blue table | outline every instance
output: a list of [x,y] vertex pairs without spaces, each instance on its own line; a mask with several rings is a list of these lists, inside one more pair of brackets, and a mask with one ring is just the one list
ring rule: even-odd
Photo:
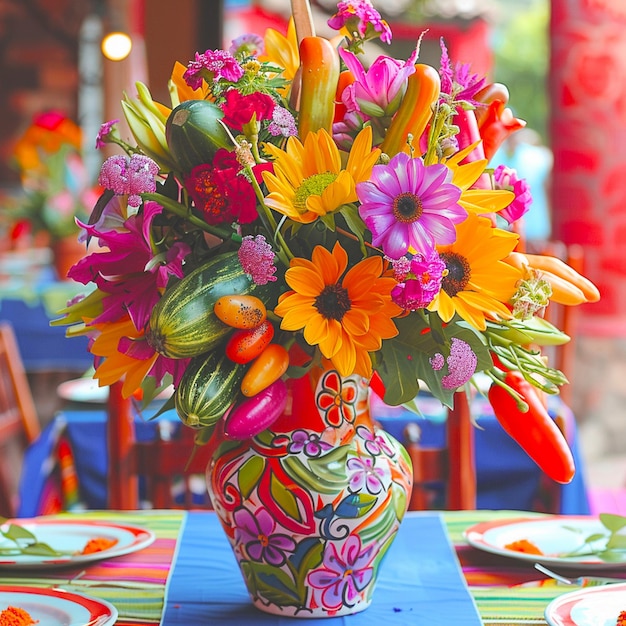
[[[102,509],[107,507],[106,479],[107,475],[106,413],[103,406],[95,404],[70,407],[60,412],[27,454],[23,474],[21,517],[35,515],[41,510],[42,494],[55,461],[55,450],[61,433],[67,438],[74,453],[74,462],[80,488],[80,502],[89,509]],[[473,406],[480,427],[475,430],[477,477],[477,509],[539,510],[537,500],[541,495],[541,484],[545,478],[537,467],[501,428],[487,402],[478,398]],[[401,440],[406,421],[418,421],[422,431],[422,440],[425,445],[442,443],[445,433],[443,419],[446,413],[435,399],[424,397],[419,403],[428,419],[419,419],[413,414],[400,409],[374,405],[376,418],[386,430]],[[560,487],[560,512],[564,514],[589,514],[584,468],[579,454],[573,415],[569,412],[565,415],[577,468],[576,476],[570,484]],[[144,419],[136,417],[136,436],[138,440],[153,438],[160,424],[180,426],[180,422],[173,411],[165,413],[156,421],[148,421],[155,412],[147,411]]]

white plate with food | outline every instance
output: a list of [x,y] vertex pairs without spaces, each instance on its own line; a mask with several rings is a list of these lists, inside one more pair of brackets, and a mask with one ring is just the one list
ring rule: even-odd
[[548,605],[544,613],[546,620],[550,626],[616,626],[618,618],[623,611],[626,615],[626,583],[585,588],[581,590],[570,592],[556,598]]
[[[0,528],[0,568],[9,569],[48,569],[61,567],[78,566],[131,553],[149,546],[155,539],[154,532],[135,526],[99,521],[51,519],[42,518],[32,519],[20,519],[4,523]],[[45,544],[46,548],[36,544]],[[8,528],[13,523],[13,529]]]
[[[587,516],[555,516],[508,519],[479,523],[465,530],[464,535],[469,544],[478,549],[498,555],[524,560],[533,563],[537,562],[549,566],[583,569],[609,569],[626,567],[626,550],[613,551],[611,561],[604,560],[595,553],[602,551],[611,534],[598,518]],[[587,540],[595,535],[592,541]]]
[[42,626],[110,626],[116,623],[118,612],[114,606],[106,601],[54,588],[34,588],[0,585],[0,612],[7,611],[11,614],[24,617],[23,610],[32,618],[32,623]]

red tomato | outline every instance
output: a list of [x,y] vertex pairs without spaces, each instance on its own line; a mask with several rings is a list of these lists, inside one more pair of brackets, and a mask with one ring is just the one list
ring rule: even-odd
[[248,329],[255,328],[266,319],[266,308],[263,302],[259,298],[249,295],[230,295],[219,298],[214,305],[214,313],[222,322],[232,327],[242,329]]
[[225,353],[228,358],[236,363],[245,364],[253,360],[261,354],[271,341],[274,335],[274,327],[267,319],[257,327],[249,330],[245,329],[239,330],[233,333],[228,342],[225,349]]

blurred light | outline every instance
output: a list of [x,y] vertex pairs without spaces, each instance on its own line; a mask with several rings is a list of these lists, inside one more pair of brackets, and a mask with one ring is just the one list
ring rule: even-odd
[[132,42],[130,36],[124,32],[117,31],[115,32],[110,32],[103,38],[101,47],[104,55],[108,60],[119,61],[125,59],[130,53],[132,46]]

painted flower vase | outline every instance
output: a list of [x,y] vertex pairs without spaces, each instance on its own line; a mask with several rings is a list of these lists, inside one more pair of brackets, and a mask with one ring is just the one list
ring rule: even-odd
[[272,426],[251,439],[234,442],[215,432],[213,439],[213,454],[207,470],[207,483],[214,507],[233,549],[253,603],[259,609],[268,613],[307,618],[342,616],[362,611],[371,603],[379,570],[407,509],[412,483],[412,469],[407,453],[393,437],[374,427],[369,414],[367,383],[360,377],[341,378],[336,371],[329,370],[289,382],[289,395],[286,409]]

